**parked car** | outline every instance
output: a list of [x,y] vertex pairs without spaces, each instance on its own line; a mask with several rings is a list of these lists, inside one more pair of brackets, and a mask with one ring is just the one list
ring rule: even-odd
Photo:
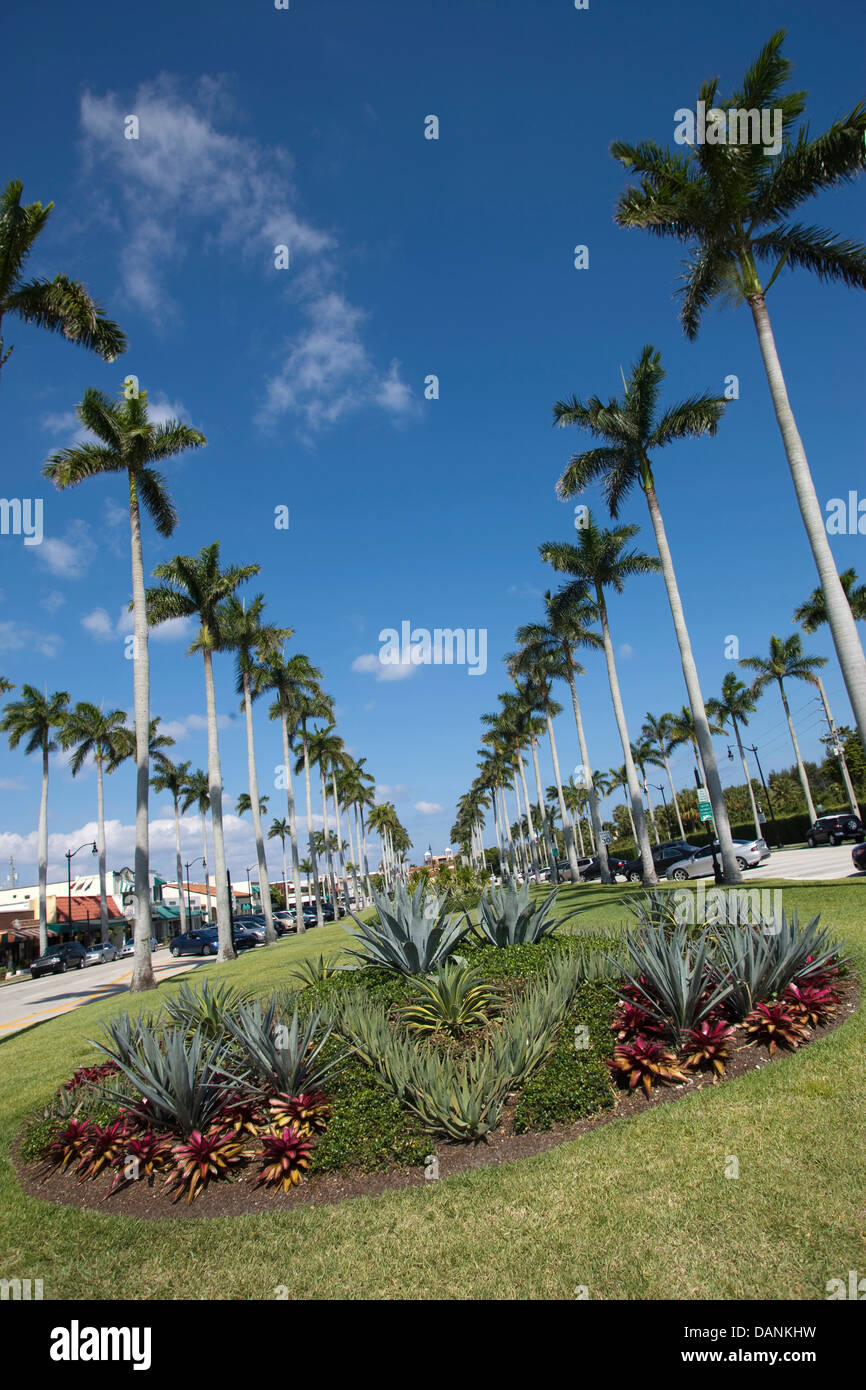
[[77,940],[50,945],[45,953],[34,960],[29,967],[33,980],[43,975],[64,973],[69,969],[84,969],[86,953],[83,945]]
[[86,948],[85,965],[91,965],[115,962],[118,958],[118,950],[109,942],[99,942],[92,944]]
[[[205,927],[173,937],[168,947],[173,957],[185,955],[215,955],[219,948],[217,927]],[[252,933],[235,926],[233,933],[233,944],[236,951],[248,949],[259,944],[257,937]]]
[[263,914],[245,914],[235,919],[235,929],[252,933],[256,938],[257,942],[262,945],[266,940],[266,920]]
[[852,813],[842,813],[819,817],[809,829],[806,836],[809,847],[815,847],[822,844],[839,845],[846,839],[863,840],[864,827],[859,818]]
[[[672,840],[652,847],[652,857],[657,874],[665,876],[674,864],[694,854],[698,847],[684,840]],[[643,861],[640,855],[636,858],[625,862],[623,872],[629,881],[640,881],[643,877]]]
[[[579,876],[581,881],[588,881],[600,878],[600,865],[598,856],[587,857],[585,856],[578,859]],[[608,863],[611,875],[614,879],[618,875],[625,875],[626,867],[626,861],[620,857],[608,851]]]
[[294,913],[288,910],[281,910],[273,913],[274,925],[275,929],[280,936],[292,931],[296,931],[297,927],[296,918]]
[[[690,857],[675,864],[666,874],[667,879],[681,880],[712,875],[714,871],[713,862],[713,849],[720,859],[720,844],[716,840],[713,845],[704,846],[696,850]],[[757,865],[770,856],[770,849],[764,839],[749,840],[733,840],[738,867],[743,870]]]
[[[134,955],[134,939],[126,939],[118,951],[119,958],[130,957]],[[151,951],[155,951],[159,945],[163,944],[153,937],[150,938]]]
[[852,850],[852,860],[854,867],[862,872],[866,872],[866,843],[862,843],[855,846]]

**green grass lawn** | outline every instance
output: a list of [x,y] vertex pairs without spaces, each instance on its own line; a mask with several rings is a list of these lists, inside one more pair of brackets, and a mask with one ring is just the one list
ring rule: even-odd
[[[862,1009],[825,1039],[730,1083],[651,1109],[630,1121],[615,1121],[536,1158],[476,1171],[418,1189],[331,1206],[240,1218],[145,1221],[57,1207],[22,1195],[8,1153],[24,1119],[93,1051],[86,1040],[121,1004],[116,997],[42,1024],[0,1043],[0,1150],[0,1276],[43,1279],[45,1298],[270,1298],[281,1284],[296,1298],[571,1298],[585,1284],[592,1299],[824,1299],[827,1279],[866,1271],[866,1012]],[[866,967],[866,888],[862,883],[783,885],[785,908],[806,917],[819,913],[846,941],[859,971]],[[338,924],[249,953],[233,964],[203,966],[208,977],[264,990],[284,984],[293,960],[337,950],[347,937]],[[561,911],[578,900],[593,909],[576,920],[580,930],[607,932],[628,920],[621,902],[635,887],[590,885],[560,891]],[[179,985],[168,981],[155,993],[122,1003],[145,1011]],[[739,1162],[739,1179],[725,1178],[726,1163],[733,1155]]]

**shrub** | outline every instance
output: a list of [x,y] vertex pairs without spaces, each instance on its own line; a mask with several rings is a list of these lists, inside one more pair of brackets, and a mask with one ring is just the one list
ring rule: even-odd
[[[613,1101],[609,1073],[604,1060],[610,1049],[610,1032],[611,1000],[607,992],[592,984],[583,984],[577,990],[570,1013],[561,1025],[554,1049],[527,1081],[514,1112],[514,1127],[517,1132],[549,1129],[556,1124],[569,1124],[612,1105]],[[576,1041],[578,1028],[588,1028],[588,1047],[578,1047]]]
[[373,891],[379,921],[368,923],[351,914],[359,931],[348,934],[364,945],[364,950],[350,953],[366,964],[373,964],[408,975],[429,973],[446,960],[469,929],[469,923],[464,914],[452,914],[433,897],[425,898],[424,883],[419,884],[411,896],[403,884],[398,882],[393,899]]
[[499,1005],[500,990],[484,979],[479,970],[466,962],[448,961],[429,977],[419,977],[413,981],[413,994],[411,1002],[402,1010],[402,1017],[413,1032],[428,1033],[442,1030],[458,1038],[470,1027],[486,1024]]
[[430,1149],[430,1139],[417,1117],[402,1106],[372,1068],[353,1056],[334,1076],[329,1088],[331,1111],[327,1128],[317,1142],[311,1161],[311,1172],[330,1172],[352,1167],[367,1172],[381,1170],[393,1163],[399,1166],[416,1166],[424,1161]]

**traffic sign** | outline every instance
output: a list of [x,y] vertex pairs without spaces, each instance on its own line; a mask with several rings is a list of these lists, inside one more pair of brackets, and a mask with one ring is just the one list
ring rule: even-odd
[[712,809],[707,789],[706,787],[697,787],[697,793],[698,811],[702,822],[712,821],[713,817]]
[[604,829],[601,833],[601,842],[608,846],[611,842],[611,833]]

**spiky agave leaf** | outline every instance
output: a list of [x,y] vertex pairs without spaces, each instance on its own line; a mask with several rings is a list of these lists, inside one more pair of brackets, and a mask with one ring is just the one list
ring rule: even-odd
[[517,886],[511,884],[498,888],[494,887],[482,892],[479,904],[478,926],[483,936],[495,946],[504,948],[515,944],[536,943],[552,932],[568,918],[554,919],[552,915],[557,894],[555,889],[540,903],[532,901],[528,883]]
[[426,977],[417,977],[413,984],[414,999],[402,1010],[402,1018],[412,1030],[420,1033],[445,1031],[456,1037],[472,1026],[485,1025],[500,1006],[501,988],[484,979],[479,969],[467,963],[453,960],[446,962],[434,973]]
[[618,963],[628,984],[617,991],[621,997],[632,998],[661,1025],[679,1049],[685,1032],[695,1027],[725,1000],[732,991],[731,972],[717,965],[714,973],[709,972],[710,937],[707,930],[691,940],[681,925],[668,934],[660,927],[646,927],[630,933],[627,939],[630,961]]
[[234,1017],[225,1019],[228,1033],[240,1051],[245,1065],[258,1085],[281,1094],[295,1095],[302,1091],[319,1089],[324,1078],[343,1061],[342,1055],[324,1063],[321,1053],[332,1032],[333,1024],[323,1024],[321,1011],[307,1018],[301,1028],[298,1010],[293,1011],[290,1023],[286,1023],[281,1015],[279,999],[271,999],[264,1005],[256,1000],[238,1006]]
[[[205,1038],[198,1029],[189,1037],[185,1028],[170,1028],[159,1034],[151,1028],[143,1028],[136,1046],[123,1060],[119,1054],[114,1058],[141,1098],[139,1105],[130,1105],[128,1096],[119,1091],[113,1094],[130,1112],[137,1112],[148,1122],[163,1128],[178,1129],[184,1136],[206,1127],[225,1104],[227,1095],[245,1087],[245,1080],[229,1073],[230,1055],[227,1042]],[[96,1044],[108,1052],[108,1045]]]
[[366,964],[373,964],[407,975],[428,974],[449,956],[469,930],[469,921],[464,912],[451,913],[434,897],[425,898],[424,885],[421,881],[411,895],[402,883],[397,884],[393,899],[375,889],[373,893],[378,920],[368,924],[350,912],[358,931],[343,927],[353,939],[363,945],[363,950],[349,953]]

